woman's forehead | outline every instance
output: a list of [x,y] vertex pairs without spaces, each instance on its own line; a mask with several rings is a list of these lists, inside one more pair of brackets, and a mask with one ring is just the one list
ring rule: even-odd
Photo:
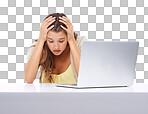
[[65,37],[55,38],[57,37],[51,38],[53,37],[47,37],[48,39],[53,40],[57,39],[60,40],[65,39]]
[[48,31],[47,36],[56,36],[54,35],[58,36],[62,36],[60,35],[65,36],[67,35],[62,31],[58,32]]
[[59,35],[63,34],[66,35],[64,31],[54,32],[56,31],[48,31],[47,35],[48,33],[50,35],[51,34],[55,35],[56,34],[61,34]]

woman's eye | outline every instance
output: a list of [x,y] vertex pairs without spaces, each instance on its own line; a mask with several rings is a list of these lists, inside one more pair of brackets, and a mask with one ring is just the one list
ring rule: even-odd
[[53,43],[53,41],[50,41],[48,42]]
[[[65,41],[60,41],[58,42],[63,43]],[[53,43],[53,41],[49,41],[49,43]]]
[[60,41],[58,42],[63,43],[65,41]]

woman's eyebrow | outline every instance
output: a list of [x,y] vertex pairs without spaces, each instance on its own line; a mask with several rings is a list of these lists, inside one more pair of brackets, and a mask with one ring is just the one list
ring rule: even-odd
[[[46,38],[53,40],[52,38],[48,37]],[[58,40],[64,39],[66,38],[61,38]]]

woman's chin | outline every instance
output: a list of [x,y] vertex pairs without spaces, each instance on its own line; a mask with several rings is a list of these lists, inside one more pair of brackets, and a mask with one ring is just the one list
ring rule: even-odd
[[57,56],[61,55],[61,52],[57,53],[55,53],[53,52],[54,55]]
[[54,53],[55,56],[59,56],[61,54],[56,54]]

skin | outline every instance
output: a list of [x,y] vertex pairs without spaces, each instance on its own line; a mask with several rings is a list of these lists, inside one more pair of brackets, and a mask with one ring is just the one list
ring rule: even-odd
[[[62,31],[58,32],[58,33],[51,31],[47,34],[47,44],[50,50],[53,54],[54,61],[56,68],[53,72],[53,74],[60,74],[66,71],[67,67],[68,68],[70,64],[70,49],[68,45],[67,44],[68,40],[67,42],[67,37],[65,33]],[[54,50],[62,50],[59,53],[55,53]]]
[[[51,31],[49,31],[47,35],[47,44],[52,53],[56,56],[62,55],[60,54],[66,49],[67,43],[67,38],[66,34],[62,31],[58,32],[58,33]],[[62,50],[58,53],[56,53],[52,50]]]
[[[63,28],[65,27],[61,26],[67,33],[67,36],[65,42],[67,41],[69,44],[69,46],[66,46],[67,43],[61,44],[59,43],[59,39],[63,34],[61,33],[57,34],[59,33],[48,34],[48,36],[52,34],[52,38],[56,38],[54,39],[54,43],[52,47],[50,43],[49,42],[48,46],[51,50],[52,52],[54,48],[55,49],[59,49],[63,50],[60,52],[62,53],[56,54],[54,60],[57,56],[58,59],[57,60],[63,64],[57,64],[58,68],[60,68],[55,71],[55,73],[59,73],[64,72],[59,69],[62,69],[63,71],[63,67],[69,66],[68,65],[69,61],[63,62],[61,58],[64,57],[65,57],[65,60],[69,60],[68,52],[71,52],[74,64],[74,66],[78,77],[79,68],[80,60],[80,58],[81,54],[78,46],[74,38],[74,34],[72,24],[68,18],[67,17],[63,17],[62,19],[61,17],[61,22],[65,24],[67,27],[68,28]],[[24,78],[27,83],[33,83],[36,77],[37,71],[39,67],[40,55],[42,52],[43,47],[44,43],[47,39],[47,34],[50,29],[55,26],[52,26],[47,29],[47,27],[54,21],[50,16],[47,20],[43,21],[43,22],[40,29],[41,29],[40,32],[39,40],[38,40],[31,57],[30,58],[28,62],[25,67],[24,72]]]
[[[60,19],[59,21],[63,23],[68,27],[66,29],[65,27],[61,25],[61,27],[67,32],[67,36],[65,33],[61,31],[62,32],[57,33],[50,31],[49,31],[47,35],[48,39],[47,40],[48,40],[47,43],[48,41],[48,46],[52,53],[55,55],[54,59],[62,63],[63,63],[62,59],[63,60],[67,61],[65,60],[70,56],[68,56],[70,51],[71,51],[74,64],[74,66],[76,70],[76,71],[78,77],[79,69],[80,61],[81,53],[77,44],[74,38],[73,26],[69,19],[67,17],[63,16],[58,18]],[[58,54],[53,52],[53,50],[61,50],[60,54],[59,52]],[[64,42],[62,43],[59,42],[62,41],[63,41],[63,39],[61,40],[60,38],[64,37]],[[67,46],[67,41],[69,44],[69,46]],[[53,43],[51,43],[51,41],[52,39]],[[48,38],[53,38],[51,39]]]

